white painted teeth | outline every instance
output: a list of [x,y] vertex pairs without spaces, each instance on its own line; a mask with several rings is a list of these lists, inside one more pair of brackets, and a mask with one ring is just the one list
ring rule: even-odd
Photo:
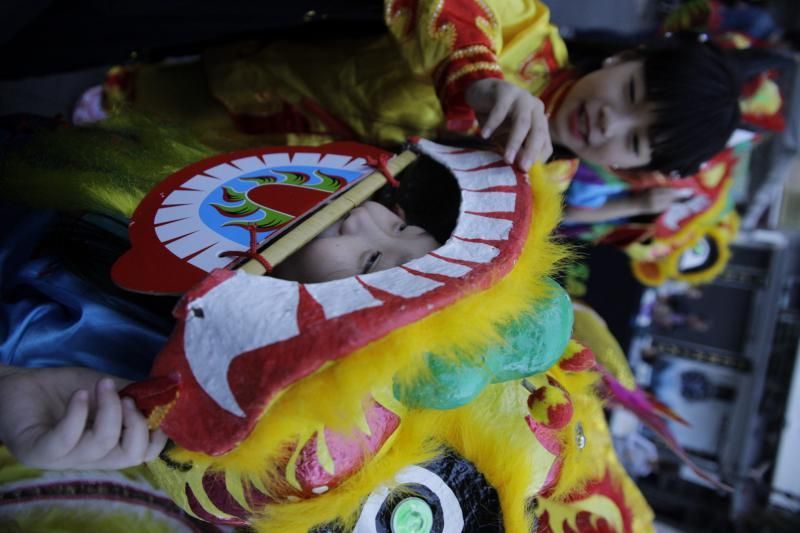
[[360,276],[358,278],[367,285],[399,297],[406,298],[411,298],[419,296],[439,287],[443,285],[443,283],[421,276],[413,274],[399,267],[393,268]]
[[363,309],[382,305],[381,300],[376,299],[356,278],[350,277],[325,283],[308,284],[304,286],[312,297],[322,306],[325,319],[331,319]]
[[231,163],[245,173],[253,172],[261,169],[265,167],[265,165],[262,159],[256,156],[250,156],[248,157],[242,158],[232,161]]
[[455,278],[459,278],[464,276],[472,270],[470,267],[444,260],[431,255],[426,255],[421,258],[413,260],[405,264],[404,267],[423,273],[440,275]]
[[[499,155],[489,152],[456,149],[423,140],[418,145],[423,152],[452,169],[462,190],[462,203],[454,234],[441,248],[400,267],[330,282],[304,285],[308,293],[320,305],[326,320],[336,319],[357,311],[385,305],[383,293],[405,299],[416,298],[458,281],[477,268],[485,268],[502,252],[502,243],[509,239],[514,222],[505,216],[514,215],[518,206],[516,193],[509,190],[486,190],[498,187],[516,187],[519,177],[508,164],[482,168],[502,160]],[[227,377],[231,362],[241,354],[301,335],[298,314],[301,287],[296,283],[265,277],[255,277],[239,272],[187,305],[202,308],[202,315],[191,315],[185,322],[184,353],[199,384],[221,408],[236,416],[245,416],[230,388]],[[219,256],[219,252],[246,248],[208,229],[200,218],[199,209],[204,198],[225,181],[246,173],[290,164],[313,165],[368,172],[365,160],[334,154],[296,154],[293,159],[283,153],[246,157],[212,168],[188,180],[181,190],[171,193],[155,216],[156,233],[168,249],[180,257],[192,256],[189,262],[206,271],[225,266],[230,260]],[[264,327],[253,327],[263,320]]]
[[475,192],[466,190],[462,192],[462,207],[461,211],[472,213],[513,213],[515,209],[516,199],[516,194],[512,192]]
[[221,184],[218,179],[200,175],[197,175],[192,178],[180,186],[185,189],[191,189],[197,191],[209,192]]
[[488,263],[494,259],[501,251],[494,246],[487,244],[467,241],[457,238],[452,238],[443,246],[433,252],[438,256],[463,261],[484,264]]
[[513,169],[507,165],[500,167],[494,167],[480,171],[455,171],[454,174],[462,190],[474,190],[478,191],[501,186],[516,186],[516,175]]
[[206,174],[222,180],[227,180],[235,178],[242,174],[242,170],[228,163],[223,163],[223,164],[204,170],[205,175]]
[[495,163],[502,160],[503,157],[493,152],[468,150],[461,148],[457,148],[439,144],[423,139],[417,145],[422,151],[438,162],[453,170],[472,170]]
[[511,220],[471,214],[472,213],[461,213],[456,227],[454,231],[454,236],[464,239],[486,240],[490,241],[507,240],[509,236],[513,224]]
[[220,257],[220,253],[228,251],[245,251],[247,247],[209,229],[200,218],[199,209],[204,199],[214,190],[225,183],[248,173],[288,165],[321,165],[328,168],[336,168],[359,172],[372,171],[364,159],[344,155],[311,153],[296,153],[291,157],[286,152],[245,157],[209,168],[187,180],[179,189],[172,192],[164,199],[154,218],[157,236],[167,249],[180,258],[191,257],[189,263],[206,272],[225,267],[231,262],[230,258]]

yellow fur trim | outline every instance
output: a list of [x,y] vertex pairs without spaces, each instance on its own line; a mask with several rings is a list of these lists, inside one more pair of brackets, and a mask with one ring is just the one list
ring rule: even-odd
[[597,361],[613,375],[618,381],[631,390],[635,388],[635,381],[624,352],[617,341],[610,332],[606,323],[594,310],[587,306],[578,302],[573,302],[574,316],[573,338],[577,340],[592,351]]
[[[583,425],[587,441],[585,450],[591,449],[595,452],[592,456],[600,466],[595,472],[597,477],[584,479],[584,483],[603,476],[607,468],[612,478],[612,483],[621,488],[625,505],[630,512],[632,520],[631,531],[638,533],[650,533],[654,531],[653,520],[655,515],[636,486],[619,463],[610,440],[610,433],[601,412],[599,416],[585,417],[590,422]],[[549,516],[549,523],[552,531],[561,531],[565,520],[574,530],[578,529],[575,522],[578,512],[587,511],[598,517],[604,518],[615,531],[623,531],[622,514],[614,501],[603,495],[597,494],[587,498],[564,504],[556,498],[538,498],[537,514],[541,515],[546,510]],[[579,486],[570,488],[576,491],[582,490]],[[568,488],[562,479],[560,485]]]
[[549,240],[560,214],[560,200],[554,185],[543,178],[541,172],[533,172],[530,177],[534,200],[532,225],[521,256],[511,272],[485,291],[467,296],[450,306],[407,326],[394,331],[292,386],[271,403],[250,436],[234,450],[209,462],[206,456],[184,450],[175,450],[171,455],[178,461],[192,461],[208,464],[217,469],[233,469],[243,472],[264,472],[270,461],[282,454],[286,441],[297,438],[304,443],[320,424],[334,431],[350,432],[363,417],[363,402],[367,393],[384,398],[392,395],[392,381],[396,374],[411,381],[427,370],[423,354],[433,352],[440,356],[460,360],[478,360],[490,345],[503,342],[497,327],[513,319],[550,291],[544,279],[564,256],[564,249]]
[[716,278],[726,267],[731,255],[729,244],[725,234],[716,228],[707,230],[706,234],[692,240],[683,250],[693,247],[702,237],[707,236],[715,240],[717,244],[718,252],[718,257],[716,262],[710,267],[698,272],[690,273],[680,273],[678,270],[679,254],[669,258],[668,271],[675,272],[673,278],[679,281],[684,281],[693,285],[697,285],[710,282]]
[[[313,525],[354,515],[363,498],[405,466],[422,463],[434,457],[441,444],[452,447],[476,466],[498,490],[508,531],[529,531],[530,524],[525,512],[526,496],[533,496],[542,485],[554,459],[538,442],[525,422],[527,393],[517,382],[490,386],[469,405],[448,411],[422,410],[409,411],[393,397],[392,382],[397,375],[412,381],[428,370],[423,355],[431,351],[444,358],[477,361],[491,344],[504,342],[498,332],[499,327],[518,316],[551,291],[544,279],[566,255],[566,250],[549,239],[559,218],[561,203],[556,184],[545,179],[539,166],[529,175],[533,194],[533,221],[520,257],[511,272],[484,291],[466,296],[447,308],[389,334],[291,386],[270,404],[250,436],[230,453],[215,458],[177,448],[168,454],[178,462],[192,461],[197,471],[223,471],[228,476],[261,488],[287,483],[286,471],[282,475],[275,466],[285,462],[286,444],[303,445],[321,426],[343,434],[365,425],[363,404],[367,393],[403,420],[388,442],[359,472],[328,493],[300,502],[269,506],[258,523],[272,531],[304,531]],[[185,509],[182,484],[173,479],[169,491]]]
[[453,449],[477,468],[497,491],[501,503],[506,532],[530,532],[531,522],[525,511],[527,501],[542,485],[555,458],[540,446],[525,422],[527,393],[516,381],[490,386],[469,405],[447,411],[426,410],[410,412],[397,432],[396,440],[380,461],[373,461],[335,490],[313,499],[295,503],[267,506],[262,518],[254,523],[258,531],[306,531],[311,527],[337,519],[345,520],[345,530],[352,530],[363,499],[380,486],[391,482],[395,474],[405,466],[423,463],[435,457],[443,446]]
[[543,389],[543,396],[541,400],[533,402],[529,409],[530,414],[533,420],[546,425],[550,423],[549,412],[549,408],[559,405],[571,403],[564,391],[556,386],[548,385],[544,385],[539,389]]
[[723,186],[723,188],[718,195],[714,204],[708,209],[700,214],[690,223],[682,227],[675,233],[668,238],[664,239],[656,239],[660,241],[672,243],[681,243],[689,239],[695,238],[695,234],[702,231],[706,226],[712,226],[721,218],[724,211],[728,206],[729,193],[733,183],[733,179],[729,179]]
[[[558,483],[549,498],[559,500],[575,490],[583,487],[586,483],[602,474],[604,446],[610,444],[610,439],[594,437],[596,418],[604,419],[601,402],[597,398],[595,387],[600,375],[592,371],[575,373],[562,371],[556,364],[548,371],[571,395],[574,414],[569,424],[560,432],[564,449],[562,453],[563,463]],[[581,429],[588,442],[584,448],[579,448],[577,436]]]
[[[737,235],[740,221],[736,212],[732,210],[717,221],[715,225],[707,228],[704,232],[693,236],[687,241],[679,245],[668,255],[653,261],[639,260],[633,259],[631,265],[635,277],[644,284],[650,286],[657,286],[661,284],[668,278],[693,284],[700,284],[710,282],[723,271],[730,258],[730,243]],[[719,256],[717,261],[712,267],[701,272],[690,274],[683,274],[679,272],[678,265],[682,254],[697,243],[699,239],[707,235],[715,239],[718,245]],[[725,203],[719,203],[715,207],[725,207]]]
[[[690,284],[697,285],[710,282],[718,276],[726,267],[731,255],[729,239],[736,235],[727,228],[714,227],[694,236],[685,243],[676,249],[668,256],[656,262],[632,262],[632,269],[638,280],[649,286],[658,286],[667,279],[686,282]],[[707,237],[714,239],[718,250],[718,256],[715,263],[702,271],[691,273],[680,273],[679,268],[680,258],[684,252],[697,244],[701,239]],[[645,274],[645,269],[649,265],[658,269],[655,278],[649,271]]]

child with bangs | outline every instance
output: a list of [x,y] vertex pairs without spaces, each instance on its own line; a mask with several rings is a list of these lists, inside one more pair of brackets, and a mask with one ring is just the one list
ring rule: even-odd
[[[384,16],[388,35],[342,41],[334,45],[292,41],[234,45],[208,50],[201,64],[132,67],[122,76],[118,70],[106,87],[107,100],[187,124],[201,137],[210,138],[209,123],[218,126],[210,141],[241,145],[276,144],[314,144],[335,140],[355,140],[381,146],[398,145],[411,135],[445,139],[456,135],[477,134],[496,143],[507,161],[526,171],[536,161],[572,158],[615,169],[654,170],[666,175],[690,175],[722,149],[739,122],[738,98],[741,84],[736,67],[725,53],[702,43],[667,42],[607,57],[600,68],[575,68],[569,64],[567,47],[550,21],[548,8],[539,0],[488,0],[484,2],[456,2],[384,0]],[[675,191],[656,189],[617,203],[613,197],[583,210],[567,209],[567,220],[598,220],[660,212],[678,197]],[[208,87],[202,98],[186,99],[188,81],[198,94]],[[572,176],[556,175],[565,188]],[[125,78],[125,90],[120,89],[119,78]]]

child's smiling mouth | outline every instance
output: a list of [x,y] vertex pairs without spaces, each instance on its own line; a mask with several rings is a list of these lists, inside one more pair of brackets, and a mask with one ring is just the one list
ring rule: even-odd
[[571,113],[569,117],[569,127],[570,131],[575,138],[581,141],[583,145],[589,146],[590,130],[591,125],[589,115],[586,108],[586,103],[582,101]]

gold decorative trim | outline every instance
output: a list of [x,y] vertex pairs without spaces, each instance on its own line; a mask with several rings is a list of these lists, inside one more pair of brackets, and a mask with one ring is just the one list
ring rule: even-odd
[[466,57],[470,57],[476,55],[489,54],[496,60],[496,54],[488,47],[484,45],[478,44],[459,49],[450,56],[451,60],[455,60],[462,59]]
[[445,86],[449,85],[464,76],[481,70],[488,71],[502,72],[502,68],[496,62],[476,62],[463,67],[448,76],[445,82]]

